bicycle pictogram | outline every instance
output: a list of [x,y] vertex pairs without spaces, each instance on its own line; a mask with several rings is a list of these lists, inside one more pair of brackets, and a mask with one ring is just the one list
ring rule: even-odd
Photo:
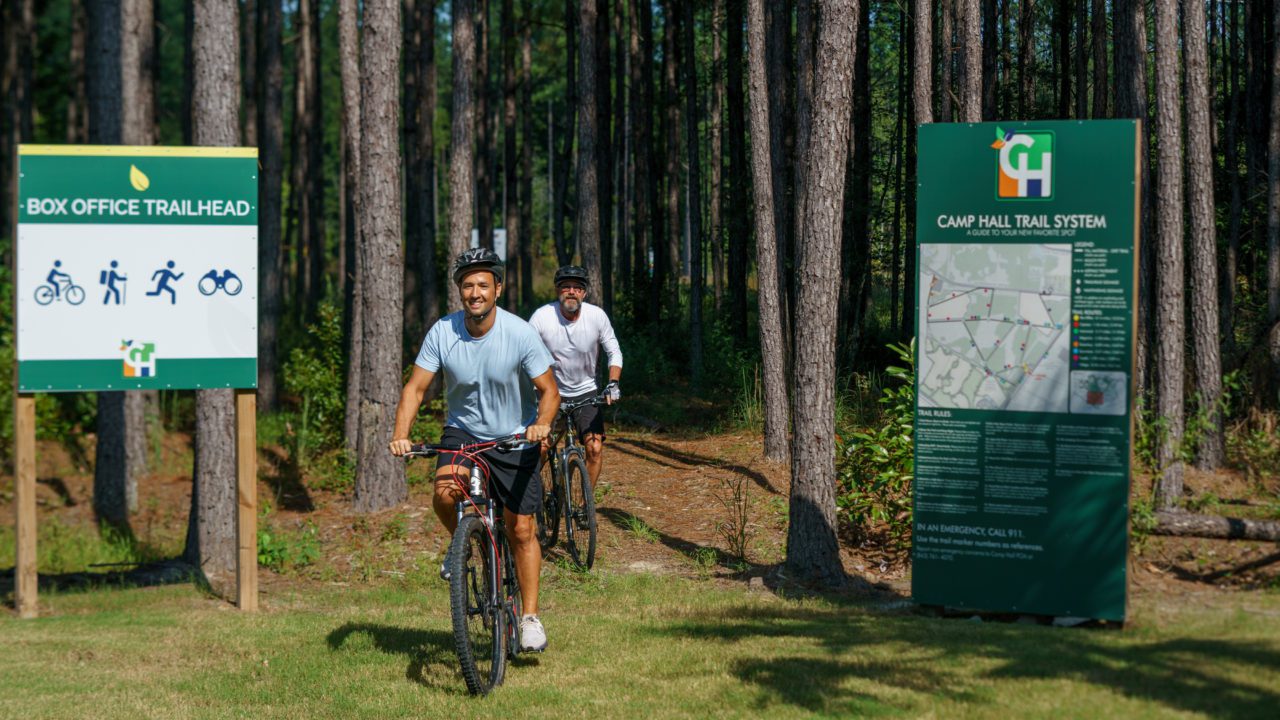
[[233,296],[239,294],[243,287],[242,281],[230,269],[226,269],[220,276],[216,269],[212,269],[202,277],[198,284],[198,289],[203,295],[210,296],[220,289],[228,295]]
[[55,260],[54,265],[47,277],[47,284],[38,286],[35,290],[34,297],[37,303],[42,306],[48,305],[55,300],[65,299],[69,305],[79,305],[85,299],[85,293],[82,287],[75,285],[69,275],[59,270],[62,264],[60,260]]

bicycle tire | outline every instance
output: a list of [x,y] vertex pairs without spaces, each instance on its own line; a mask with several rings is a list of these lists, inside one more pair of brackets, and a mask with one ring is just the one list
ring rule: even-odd
[[551,549],[558,542],[562,500],[561,485],[555,473],[556,458],[549,453],[540,470],[540,478],[543,485],[543,493],[542,504],[535,513],[538,540],[543,552]]
[[506,660],[504,645],[505,633],[505,617],[494,582],[493,562],[496,556],[481,516],[467,513],[461,520],[454,534],[446,561],[450,577],[450,605],[455,644],[463,676],[469,692],[474,695],[485,695],[502,683]]
[[69,305],[77,306],[83,302],[85,298],[85,292],[82,287],[75,285],[71,285],[66,288],[65,297]]
[[581,456],[574,455],[569,458],[566,464],[567,470],[566,477],[567,499],[565,506],[566,546],[572,561],[580,569],[591,569],[594,563],[596,546],[597,524],[594,496],[585,462]]
[[505,632],[506,650],[508,660],[514,660],[520,651],[521,645],[521,635],[520,622],[522,615],[523,602],[521,589],[508,543],[504,535],[499,541],[505,549],[504,556],[505,575],[503,579],[505,620],[506,624]]
[[34,296],[35,300],[39,305],[44,306],[48,305],[55,299],[55,292],[49,285],[41,285],[36,288]]

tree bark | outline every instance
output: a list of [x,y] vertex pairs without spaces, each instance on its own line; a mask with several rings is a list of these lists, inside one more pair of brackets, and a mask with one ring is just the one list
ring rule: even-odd
[[[805,312],[797,315],[796,344],[806,350],[796,356],[793,403],[794,435],[786,569],[791,578],[837,587],[845,582],[836,534],[834,411],[836,317],[830,312]],[[839,232],[850,121],[850,89],[852,85],[853,46],[857,21],[856,0],[820,0],[819,62],[815,78],[811,146],[806,160],[809,186],[801,212],[807,219],[798,273],[800,297],[833,297],[838,292]]]
[[[257,73],[258,65],[257,58],[258,46],[257,35],[258,21],[256,7],[256,0],[243,0],[241,18],[242,80],[242,110],[243,124],[242,135],[245,146],[258,147],[258,133],[257,129],[258,115],[258,80]],[[157,0],[140,0],[149,5]]]
[[[727,49],[729,154],[731,172],[729,176],[729,201],[727,289],[729,297],[730,330],[741,346],[745,346],[747,339],[747,307],[748,259],[747,244],[751,230],[749,222],[752,210],[748,203],[749,181],[752,169],[747,163],[746,151],[747,139],[745,123],[747,118],[745,95],[743,85],[743,46],[744,0],[729,0],[728,11]],[[762,142],[767,144],[768,135],[763,135]]]
[[1157,453],[1161,475],[1157,493],[1157,508],[1164,510],[1175,508],[1182,495],[1183,466],[1180,452],[1184,427],[1184,303],[1183,218],[1181,94],[1178,67],[1177,6],[1173,3],[1155,3],[1156,48],[1156,125],[1157,137],[1156,236],[1158,261],[1156,279],[1156,321],[1161,333],[1156,349],[1159,415],[1168,423]]
[[[1019,91],[1019,116],[1024,120],[1031,120],[1036,113],[1034,51],[1034,34],[1035,0],[1019,0],[1019,15],[1018,30],[1019,34],[1018,51]],[[1127,0],[1135,2],[1140,0]]]
[[[1271,364],[1271,388],[1273,398],[1280,387],[1280,81],[1275,80],[1280,70],[1280,44],[1276,45],[1272,60],[1271,104],[1268,139],[1268,170],[1267,191],[1268,221],[1266,266],[1267,296],[1268,352]],[[1280,2],[1275,2],[1273,28],[1280,28]]]
[[951,122],[955,120],[953,112],[953,94],[952,77],[955,64],[954,17],[956,13],[955,4],[965,0],[940,0],[940,13],[939,42],[940,50],[939,59],[940,65],[939,122]]
[[278,406],[279,335],[282,310],[282,248],[283,112],[282,10],[279,2],[271,0],[260,3],[260,11],[263,15],[262,42],[259,51],[263,96],[259,111],[259,153],[262,170],[259,186],[259,279],[261,291],[258,351],[258,406],[260,412],[273,412]]
[[670,0],[664,0],[665,22],[663,41],[663,100],[665,108],[663,132],[666,144],[664,178],[666,192],[665,221],[665,241],[662,251],[662,261],[654,270],[655,283],[661,290],[659,302],[669,304],[678,299],[678,293],[670,293],[671,287],[678,288],[680,272],[679,251],[681,232],[679,197],[680,193],[680,164],[679,141],[680,119],[677,73],[681,43],[677,40],[681,18],[679,13],[681,5]]
[[958,0],[961,37],[962,76],[961,81],[960,122],[980,122],[982,118],[982,56],[978,0]]
[[1220,326],[1223,339],[1222,353],[1229,364],[1234,365],[1235,345],[1234,314],[1243,205],[1239,157],[1239,135],[1241,106],[1238,81],[1239,31],[1240,9],[1232,3],[1229,32],[1230,40],[1224,60],[1231,61],[1224,69],[1225,109],[1224,126],[1224,164],[1228,178],[1230,197],[1227,224],[1227,237],[1220,283]]
[[309,0],[311,7],[309,57],[307,117],[308,131],[306,135],[308,159],[308,171],[305,181],[308,200],[307,207],[309,216],[308,233],[306,237],[307,271],[306,317],[313,319],[324,292],[325,242],[326,218],[324,207],[324,130],[321,43],[320,0]]
[[577,134],[576,121],[578,114],[578,83],[577,78],[578,56],[577,46],[578,38],[578,18],[574,6],[575,0],[564,0],[564,13],[566,56],[566,109],[561,114],[561,145],[555,156],[555,166],[562,169],[559,175],[555,177],[553,206],[553,228],[558,264],[562,266],[573,263],[575,243],[564,227],[569,211],[569,193],[574,141]]
[[[72,26],[69,47],[69,63],[71,76],[72,92],[68,94],[66,119],[67,125],[66,141],[70,144],[81,144],[87,142],[88,132],[88,115],[86,81],[86,14],[83,0],[72,0],[71,7]],[[0,210],[0,228],[7,228],[7,207]],[[7,176],[7,168],[0,168],[0,179]],[[0,93],[8,86],[7,74],[4,83],[0,85]],[[6,151],[0,153],[1,157],[13,157],[13,153]],[[0,18],[5,11],[0,10]],[[5,29],[6,34],[12,31]],[[0,186],[2,190],[8,186]]]
[[1055,66],[1056,78],[1058,82],[1058,118],[1068,118],[1071,114],[1071,82],[1072,74],[1070,66],[1071,30],[1071,0],[1058,0],[1054,9],[1053,25],[1057,38],[1054,46],[1056,59]]
[[[451,261],[469,247],[474,213],[474,156],[473,137],[475,122],[473,92],[476,51],[473,0],[452,0],[453,48],[452,126],[450,152],[450,219],[449,256]],[[461,301],[455,292],[447,292],[449,313],[461,309]]]
[[404,187],[402,195],[405,213],[403,287],[405,300],[402,305],[405,340],[406,362],[411,361],[422,337],[420,297],[418,282],[418,260],[422,252],[422,230],[418,222],[420,207],[424,201],[425,184],[430,180],[420,175],[419,138],[423,130],[423,123],[419,115],[421,89],[420,64],[418,60],[422,40],[420,4],[414,0],[402,0],[401,9],[403,40],[402,90],[400,94],[402,125],[402,168]]
[[[845,191],[841,233],[840,276],[839,356],[843,367],[851,367],[860,350],[871,264],[871,133],[849,133],[845,175]],[[901,180],[903,111],[907,88],[905,80],[907,61],[906,16],[898,10],[898,74],[896,87],[894,132],[891,151],[894,195],[892,273],[890,280],[893,309],[897,311],[898,259],[901,236],[902,185]],[[859,3],[853,66],[853,127],[871,127],[871,3]],[[890,312],[889,325],[893,325],[894,314]]]
[[579,0],[578,165],[578,205],[575,225],[578,236],[582,262],[597,292],[601,286],[601,257],[600,219],[597,134],[598,126],[596,55],[596,0]]
[[712,7],[712,25],[711,32],[712,52],[711,81],[712,89],[709,113],[710,150],[709,167],[710,176],[709,195],[709,218],[708,239],[711,246],[712,264],[712,287],[713,305],[716,315],[722,317],[722,289],[725,283],[725,256],[721,223],[722,187],[722,120],[725,101],[725,80],[723,71],[723,45],[721,38],[725,23],[725,0],[714,0]]
[[[783,314],[777,273],[770,270],[777,266],[774,213],[775,197],[773,151],[772,143],[759,141],[751,143],[754,214],[758,272],[759,332],[762,362],[761,384],[764,400],[764,456],[774,462],[785,462],[788,457],[788,403],[784,353]],[[770,98],[766,69],[765,0],[748,0],[749,66],[751,117],[751,137],[764,139],[771,137]]]
[[417,206],[416,224],[420,233],[419,251],[416,259],[421,315],[416,326],[425,333],[440,317],[440,296],[436,252],[438,231],[435,209],[437,203],[435,121],[438,106],[437,67],[435,58],[436,0],[418,0],[421,35],[417,60],[419,84],[417,115],[419,124],[416,155],[417,165],[415,172],[421,180],[423,196]]
[[788,182],[790,175],[790,149],[788,141],[788,124],[792,121],[790,96],[790,89],[794,87],[787,71],[790,53],[791,25],[789,3],[766,2],[764,21],[766,36],[765,45],[768,86],[769,110],[771,119],[769,140],[771,160],[777,258],[773,267],[778,277],[779,299],[782,315],[784,345],[790,347],[792,338],[788,291],[790,276],[786,262],[792,242],[790,235],[793,226]]
[[1076,4],[1075,47],[1074,60],[1075,84],[1075,118],[1084,119],[1088,117],[1088,95],[1087,91],[1088,77],[1087,31],[1088,27],[1088,0],[1074,0]]
[[338,35],[342,96],[342,115],[345,161],[345,202],[347,209],[346,241],[349,278],[344,279],[344,320],[347,342],[346,384],[344,418],[344,440],[346,449],[354,454],[358,449],[363,331],[363,288],[360,258],[362,218],[360,184],[361,175],[360,64],[357,0],[340,0],[338,7]]
[[[188,532],[186,557],[192,562],[197,562],[215,592],[225,595],[232,591],[237,560],[235,525],[237,505],[234,429],[234,392],[228,389],[197,390],[194,470],[191,519]],[[192,85],[192,131],[195,144],[201,146],[236,146],[239,142],[239,72],[238,3],[234,0],[193,0]]]
[[690,231],[690,348],[691,384],[695,392],[701,387],[703,364],[703,306],[704,284],[702,219],[701,210],[701,173],[698,132],[699,120],[698,91],[694,34],[695,19],[691,13],[687,22],[683,23],[684,53],[683,61],[687,109],[685,118],[688,165],[688,205],[687,214]]
[[[910,126],[913,141],[915,127],[933,122],[932,105],[933,101],[932,34],[933,7],[931,0],[916,0],[913,28],[914,34],[912,61],[912,95],[913,121]],[[911,337],[914,332],[915,284],[915,246],[914,235],[909,232],[907,246],[904,254],[902,315],[900,333],[902,337]],[[915,182],[907,182],[909,200],[906,210],[908,222],[915,216]],[[914,152],[915,142],[908,141],[908,151],[913,154],[906,165],[914,181]]]
[[650,294],[650,250],[657,250],[657,220],[660,216],[655,183],[657,177],[655,156],[652,151],[653,143],[652,121],[653,75],[652,19],[649,0],[630,0],[631,22],[630,44],[631,64],[630,111],[633,117],[635,172],[635,231],[632,246],[633,255],[632,312],[639,324],[649,321],[651,310],[656,310],[656,304]]
[[1109,96],[1107,54],[1107,23],[1106,0],[1092,0],[1092,23],[1093,89],[1093,105],[1092,118],[1108,118],[1108,100]]
[[1151,532],[1156,535],[1224,539],[1237,539],[1259,541],[1280,541],[1280,522],[1201,515],[1183,512],[1166,512],[1155,513],[1157,525]]
[[1187,128],[1187,179],[1186,186],[1191,256],[1190,280],[1191,296],[1191,325],[1195,356],[1195,382],[1198,406],[1209,422],[1199,442],[1196,466],[1206,470],[1218,469],[1226,459],[1221,414],[1218,408],[1222,391],[1217,285],[1218,278],[1216,228],[1213,191],[1214,179],[1211,133],[1210,95],[1204,11],[1202,0],[1184,0],[1185,107]]
[[494,111],[490,97],[488,0],[473,0],[474,6],[476,48],[475,53],[475,88],[474,93],[476,130],[475,135],[475,225],[480,246],[493,249],[493,220],[491,159],[494,141],[489,115]]
[[399,91],[401,40],[399,6],[397,0],[365,0],[361,54],[360,149],[361,232],[360,263],[362,274],[362,334],[359,432],[354,507],[359,512],[373,512],[400,504],[408,496],[403,462],[388,453],[401,386],[402,292],[403,271],[399,155]]
[[532,184],[533,174],[533,126],[532,29],[534,19],[531,0],[523,0],[522,6],[523,26],[521,40],[521,80],[522,106],[521,110],[522,138],[520,151],[521,175],[520,204],[520,226],[524,233],[519,247],[520,263],[520,289],[522,305],[526,308],[534,306],[533,283],[533,253],[534,237],[532,212],[533,206]]
[[504,144],[503,176],[504,180],[504,223],[506,227],[506,250],[507,266],[504,294],[506,309],[515,312],[519,298],[521,274],[519,249],[525,241],[523,235],[526,231],[521,225],[520,200],[517,173],[517,97],[519,82],[515,63],[517,35],[513,0],[502,0],[501,15],[504,92],[503,124]]
[[1143,0],[1116,0],[1114,30],[1115,70],[1115,116],[1121,118],[1137,118],[1140,122],[1139,152],[1141,195],[1139,274],[1137,312],[1137,343],[1135,349],[1135,384],[1138,397],[1145,400],[1150,390],[1149,380],[1154,332],[1154,272],[1156,245],[1150,231],[1153,213],[1152,198],[1154,194],[1150,189],[1149,139],[1146,66],[1147,44],[1145,10]]
[[982,121],[993,121],[997,119],[997,58],[999,47],[997,40],[997,0],[982,0]]
[[612,222],[613,194],[613,169],[617,161],[614,147],[611,141],[611,114],[612,108],[610,83],[611,77],[609,47],[609,0],[596,0],[596,78],[595,87],[597,120],[596,135],[596,177],[598,186],[597,201],[600,274],[595,299],[608,313],[612,313],[612,248],[615,240]]

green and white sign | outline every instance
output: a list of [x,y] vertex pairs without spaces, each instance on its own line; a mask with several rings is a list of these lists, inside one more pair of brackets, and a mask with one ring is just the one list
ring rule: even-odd
[[256,386],[257,324],[257,151],[253,148],[194,148],[20,145],[19,150],[16,295],[18,383],[20,392],[45,392],[134,389],[250,388]]
[[919,130],[917,237],[917,383],[912,592],[917,603],[973,609],[1124,620],[1125,608],[1138,204],[1137,122],[1122,120],[923,125]]

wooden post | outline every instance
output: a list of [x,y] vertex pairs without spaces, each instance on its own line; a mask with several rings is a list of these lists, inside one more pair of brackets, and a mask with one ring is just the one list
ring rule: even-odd
[[238,606],[243,611],[256,611],[258,607],[258,574],[256,536],[257,491],[256,460],[256,389],[236,389],[236,426],[237,508],[237,543],[238,551],[237,574]]
[[15,566],[15,607],[20,618],[35,618],[38,614],[37,596],[36,509],[35,422],[35,397],[31,394],[15,394],[15,474],[16,541]]

